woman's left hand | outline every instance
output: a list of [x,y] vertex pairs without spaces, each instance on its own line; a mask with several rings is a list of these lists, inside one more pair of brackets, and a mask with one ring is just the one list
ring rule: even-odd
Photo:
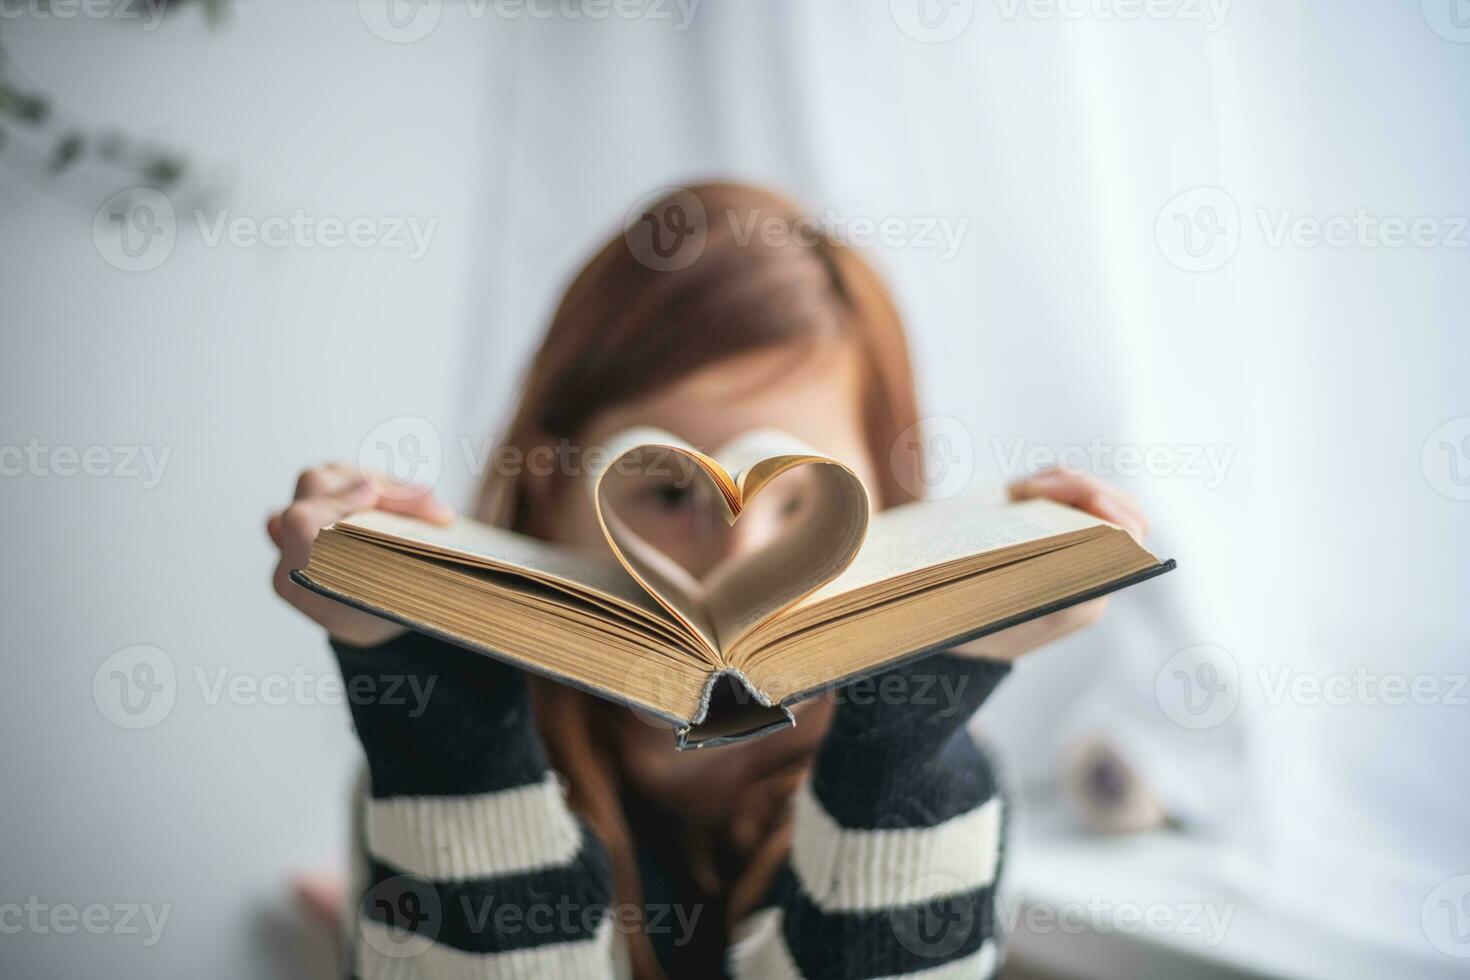
[[[1131,496],[1091,475],[1065,469],[1054,469],[1011,485],[1008,492],[1012,500],[1047,498],[1070,505],[1121,527],[1141,544],[1148,528],[1148,522]],[[1010,661],[1029,651],[1096,622],[1106,608],[1107,598],[1098,598],[953,648],[952,653],[997,660]]]

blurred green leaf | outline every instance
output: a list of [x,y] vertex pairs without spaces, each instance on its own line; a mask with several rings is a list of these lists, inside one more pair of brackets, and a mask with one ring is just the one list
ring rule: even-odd
[[81,133],[71,132],[64,135],[53,147],[52,154],[48,163],[48,169],[53,173],[59,173],[70,167],[79,159],[85,146],[85,141]]
[[49,103],[42,97],[16,88],[4,80],[0,80],[0,111],[26,123],[36,125],[43,124],[50,115]]
[[158,157],[148,163],[144,170],[144,175],[150,184],[159,187],[166,187],[177,181],[184,169],[184,163],[181,159],[166,157]]

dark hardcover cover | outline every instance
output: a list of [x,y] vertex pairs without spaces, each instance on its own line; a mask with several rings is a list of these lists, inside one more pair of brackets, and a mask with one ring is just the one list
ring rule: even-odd
[[874,667],[839,677],[790,697],[785,703],[773,704],[750,684],[739,670],[727,668],[711,672],[695,715],[692,719],[673,716],[604,689],[591,687],[533,664],[463,640],[324,587],[297,570],[290,572],[291,580],[304,588],[454,645],[500,659],[512,665],[598,696],[663,718],[674,726],[676,746],[680,749],[706,748],[748,740],[796,724],[789,705],[874,674],[1143,582],[1177,568],[1175,560],[1169,559],[1136,573],[885,662]]

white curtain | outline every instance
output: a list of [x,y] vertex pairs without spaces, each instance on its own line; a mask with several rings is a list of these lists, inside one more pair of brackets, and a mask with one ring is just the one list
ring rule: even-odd
[[[1469,47],[1419,5],[1168,4],[1129,20],[1108,4],[953,3],[927,12],[969,20],[956,37],[939,42],[908,3],[750,2],[698,5],[687,31],[674,4],[668,18],[505,18],[492,31],[492,113],[485,125],[484,235],[463,343],[460,429],[491,432],[509,407],[518,370],[569,276],[639,196],[656,188],[720,174],[774,185],[842,218],[943,220],[962,231],[955,255],[916,244],[870,250],[897,292],[912,331],[925,410],[967,440],[976,486],[1015,477],[1017,466],[1055,451],[1096,466],[1141,497],[1155,525],[1151,546],[1181,563],[1179,572],[1117,597],[1103,625],[1026,661],[986,716],[1023,784],[1053,780],[1068,739],[1094,730],[1111,738],[1189,831],[1232,841],[1261,865],[1264,901],[1424,953],[1423,903],[1441,881],[1470,871],[1470,796],[1462,784],[1470,707],[1454,705],[1455,677],[1464,675],[1470,510],[1425,446],[1433,431],[1470,413],[1465,382],[1469,250],[1455,244],[1453,216],[1470,214]],[[1363,210],[1375,218],[1436,219],[1437,243],[1393,248],[1363,232],[1341,247],[1276,232]],[[1279,691],[1303,675],[1337,685],[1363,673],[1436,683],[1435,704],[1393,704],[1357,693],[1341,706]]]

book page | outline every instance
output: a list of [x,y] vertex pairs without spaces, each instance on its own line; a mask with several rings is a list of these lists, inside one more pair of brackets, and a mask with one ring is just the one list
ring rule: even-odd
[[[991,553],[996,557],[1013,552],[1016,560],[1001,560],[974,574],[961,574],[912,592],[892,591],[886,601],[855,607],[847,614],[822,622],[819,626],[778,637],[740,665],[756,688],[778,703],[845,678],[865,674],[887,663],[923,650],[936,651],[987,633],[987,628],[1004,629],[1152,572],[1156,574],[1169,569],[1128,535],[1105,524],[1008,546]],[[1048,539],[1072,544],[1054,548],[1045,547]],[[958,570],[970,563],[961,561],[950,566]]]
[[719,449],[713,454],[716,461],[729,473],[739,489],[742,501],[748,501],[764,482],[769,480],[775,467],[785,465],[785,461],[805,459],[829,459],[825,455],[793,436],[781,430],[767,428],[746,432]]
[[891,508],[873,517],[865,543],[846,571],[802,602],[805,606],[872,585],[992,551],[1092,527],[1112,525],[1076,509],[1044,499],[1000,503],[965,495],[942,501],[920,501]]
[[[770,485],[772,494],[784,493],[801,506],[796,516],[782,519],[778,534],[771,544],[752,553],[733,557],[713,569],[706,580],[710,613],[722,650],[730,650],[743,635],[834,579],[854,560],[867,535],[870,510],[868,493],[854,473],[847,467],[777,430],[751,432],[716,454],[721,463],[731,468],[741,492],[742,510],[762,508],[760,493]],[[770,521],[773,516],[763,513],[759,519]]]
[[609,697],[638,704],[684,725],[698,716],[711,666],[680,633],[648,630],[607,608],[590,593],[585,600],[560,588],[491,569],[477,562],[425,560],[423,554],[337,527],[322,532],[297,583],[425,632]]
[[704,586],[690,573],[639,535],[617,512],[617,502],[637,494],[637,487],[664,485],[683,489],[698,485],[708,490],[708,497],[728,515],[738,494],[727,473],[713,460],[671,434],[643,426],[612,436],[600,467],[591,470],[590,490],[598,519],[614,556],[655,601],[699,636],[713,654],[718,651],[718,641],[706,607]]
[[[710,457],[661,430],[638,427],[612,438],[604,466],[593,474],[594,503],[613,552],[636,580],[670,611],[705,637],[714,649],[725,649],[742,633],[800,599],[840,573],[854,557],[866,533],[869,505],[865,489],[850,469],[776,429],[746,433]],[[650,545],[617,512],[617,503],[665,480],[670,486],[703,488],[703,505],[714,509],[712,518],[732,527],[759,497],[762,489],[800,468],[799,477],[808,481],[802,511],[781,526],[772,543],[751,554],[735,555],[712,568],[701,581]]]
[[363,537],[400,544],[423,553],[519,574],[534,580],[559,584],[573,592],[599,594],[654,618],[668,619],[661,609],[627,572],[611,560],[602,560],[527,536],[463,517],[446,526],[381,511],[365,511],[339,521],[335,527]]

